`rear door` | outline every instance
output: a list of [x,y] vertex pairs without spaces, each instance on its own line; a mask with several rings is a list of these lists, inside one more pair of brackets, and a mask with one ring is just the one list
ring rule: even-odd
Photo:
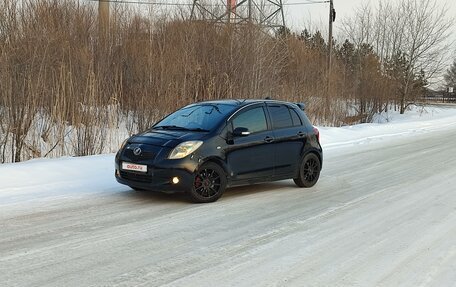
[[231,142],[228,144],[225,152],[228,164],[233,172],[232,176],[234,180],[245,180],[271,177],[273,175],[274,163],[273,148],[272,143],[273,139],[273,135],[269,127],[264,104],[246,108],[235,114],[228,124],[230,125],[229,129],[232,131],[236,128],[240,127],[247,128],[251,134],[247,136],[237,137],[233,137]]
[[297,170],[297,166],[300,161],[301,153],[305,145],[306,137],[306,130],[299,116],[294,109],[284,104],[279,104],[269,103],[267,107],[271,121],[274,139],[274,176],[293,176],[295,171]]

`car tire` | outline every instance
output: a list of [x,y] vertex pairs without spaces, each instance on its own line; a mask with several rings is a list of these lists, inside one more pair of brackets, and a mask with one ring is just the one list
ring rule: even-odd
[[298,177],[293,179],[295,183],[298,187],[303,187],[308,188],[314,186],[317,182],[319,178],[321,167],[321,163],[318,157],[312,153],[308,153],[302,160],[300,164]]
[[209,162],[204,164],[200,167],[196,173],[193,184],[189,192],[190,199],[196,203],[205,203],[214,202],[218,200],[223,194],[226,188],[227,181],[225,171],[218,165],[212,162]]

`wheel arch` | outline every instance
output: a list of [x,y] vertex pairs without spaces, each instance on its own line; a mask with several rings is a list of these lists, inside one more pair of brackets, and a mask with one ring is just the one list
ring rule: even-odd
[[305,156],[309,154],[313,154],[316,155],[320,162],[320,171],[321,171],[323,166],[323,162],[322,153],[319,151],[314,149],[310,149],[312,150],[309,150],[303,153],[302,158],[301,156],[301,160],[304,159]]
[[225,173],[227,178],[230,178],[230,169],[229,169],[227,164],[220,158],[216,157],[208,157],[203,160],[199,166],[201,166],[207,163],[211,163],[210,162],[214,163],[218,165],[222,168]]

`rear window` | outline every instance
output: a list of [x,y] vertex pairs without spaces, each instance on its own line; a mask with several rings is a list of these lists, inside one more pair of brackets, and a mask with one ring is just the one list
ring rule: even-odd
[[293,121],[288,107],[283,105],[268,105],[268,108],[271,116],[272,124],[273,128],[277,129],[294,126],[293,125]]
[[301,114],[304,122],[304,125],[309,128],[312,128],[313,126],[312,124],[305,113],[306,112],[302,112]]

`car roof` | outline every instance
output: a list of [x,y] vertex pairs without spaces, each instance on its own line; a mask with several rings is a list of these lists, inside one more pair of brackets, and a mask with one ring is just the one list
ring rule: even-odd
[[293,104],[290,102],[282,101],[278,100],[264,99],[227,99],[223,100],[216,100],[206,101],[195,103],[196,104],[222,104],[236,106],[240,107],[256,103],[266,103],[287,104]]

